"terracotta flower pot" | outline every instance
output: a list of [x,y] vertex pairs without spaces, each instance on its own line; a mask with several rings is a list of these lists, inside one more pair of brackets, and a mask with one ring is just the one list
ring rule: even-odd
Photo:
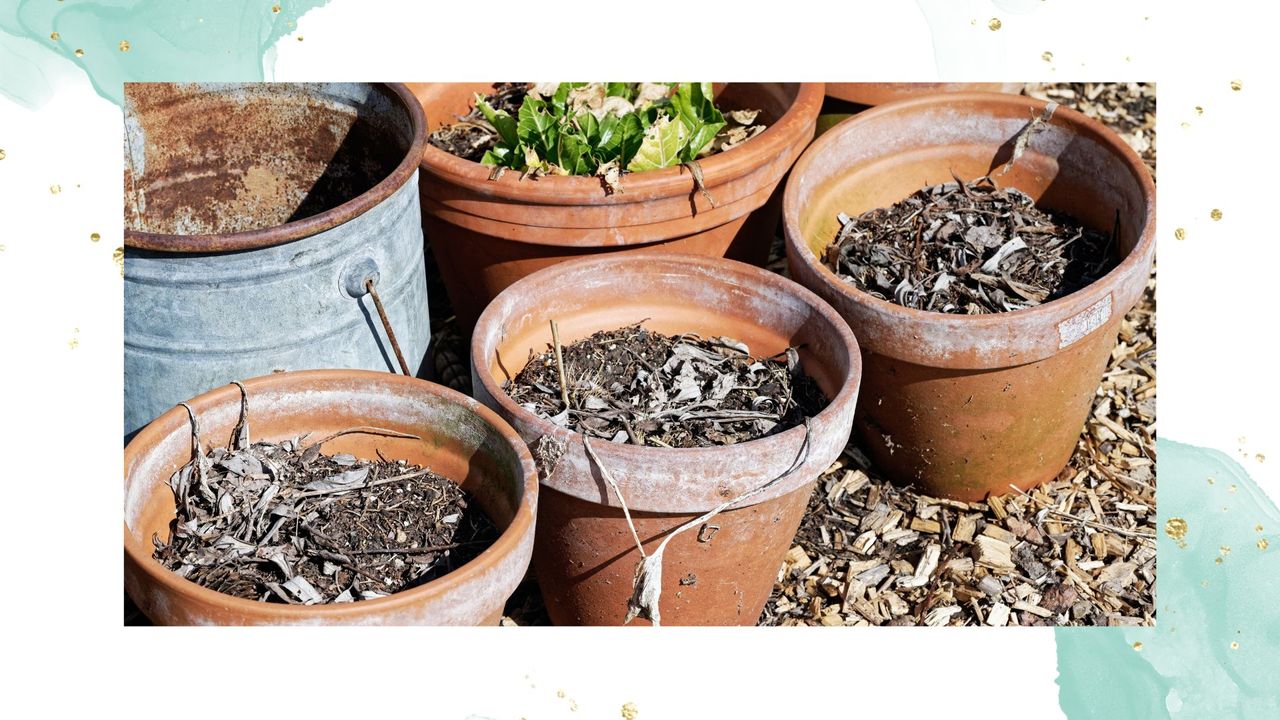
[[[253,601],[215,592],[178,576],[153,559],[152,534],[167,538],[175,503],[167,482],[172,473],[191,459],[191,430],[186,410],[176,406],[145,427],[125,449],[124,575],[126,591],[153,622],[164,625],[353,624],[497,625],[505,602],[527,570],[532,550],[538,490],[535,467],[525,445],[506,423],[474,400],[446,388],[403,376],[359,370],[319,370],[276,374],[245,381],[252,438],[281,440],[307,433],[317,436],[356,426],[370,425],[420,436],[421,441],[352,433],[324,444],[325,453],[345,452],[375,460],[375,453],[427,466],[468,490],[502,534],[476,558],[441,578],[388,597],[351,603],[308,606]],[[199,421],[206,448],[226,442],[239,416],[240,393],[230,384],[188,401]]]
[[610,255],[564,263],[529,276],[503,291],[481,316],[472,340],[472,369],[476,396],[499,413],[535,449],[546,436],[565,442],[565,450],[543,481],[534,564],[550,616],[556,624],[610,625],[623,622],[640,557],[616,497],[586,453],[581,436],[544,420],[514,403],[500,387],[504,377],[518,373],[531,351],[542,352],[551,342],[549,320],[558,320],[562,343],[649,318],[645,327],[669,334],[693,332],[706,336],[729,336],[747,343],[754,355],[768,355],[798,346],[803,367],[832,401],[812,419],[807,453],[801,454],[807,432],[803,426],[733,446],[675,449],[593,442],[592,446],[618,483],[648,554],[675,528],[781,474],[801,455],[803,464],[760,495],[713,518],[707,526],[676,535],[665,552],[661,613],[664,624],[709,625],[753,625],[757,620],[802,517],[815,480],[842,451],[850,434],[861,364],[856,340],[840,317],[814,294],[780,276],[738,262],[694,256]]
[[[1071,456],[1123,317],[1143,293],[1154,252],[1155,198],[1153,180],[1137,155],[1113,131],[1074,111],[1059,106],[1045,130],[1031,136],[1026,151],[1005,176],[997,173],[1011,155],[1014,137],[1046,103],[1020,95],[952,94],[918,98],[871,109],[825,133],[798,162],[786,186],[783,216],[791,276],[830,302],[859,334],[864,357],[864,385],[856,425],[873,461],[898,481],[914,483],[930,494],[970,501],[1036,485],[1055,477]],[[926,185],[979,177],[991,171],[1000,185],[1016,187],[1032,196],[1040,206],[1067,213],[1087,225],[1110,233],[1118,213],[1122,262],[1104,278],[1073,294],[1028,310],[973,316],[913,310],[872,297],[839,278],[818,259],[838,230],[837,212],[853,215],[895,203]]]
[[1020,94],[1024,83],[952,83],[904,82],[902,83],[825,83],[825,92],[828,97],[863,105],[873,106],[924,95],[964,92],[990,92]]
[[[625,251],[666,251],[732,258],[763,265],[776,230],[780,203],[767,203],[784,175],[812,137],[824,94],[820,83],[741,83],[724,85],[715,98],[728,107],[760,109],[768,129],[735,149],[699,161],[706,188],[717,204],[714,208],[695,188],[693,176],[682,166],[622,176],[622,192],[607,194],[599,178],[554,176],[520,180],[519,173],[507,172],[498,181],[489,180],[491,168],[452,155],[428,144],[423,151],[421,188],[424,230],[446,282],[449,295],[463,328],[471,327],[485,305],[507,286],[538,269],[581,255]],[[475,93],[491,91],[491,84],[410,84],[411,91],[422,101],[430,133],[469,111]]]

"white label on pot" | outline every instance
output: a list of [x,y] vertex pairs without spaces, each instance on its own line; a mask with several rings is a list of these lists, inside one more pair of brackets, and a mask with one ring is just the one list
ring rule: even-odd
[[1109,292],[1105,297],[1074,316],[1059,323],[1058,328],[1060,339],[1059,349],[1065,348],[1079,340],[1103,325],[1110,319],[1112,312],[1112,296]]

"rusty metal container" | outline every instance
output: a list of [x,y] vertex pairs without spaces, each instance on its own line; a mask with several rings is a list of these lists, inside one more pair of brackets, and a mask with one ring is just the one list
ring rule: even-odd
[[372,278],[411,373],[421,370],[430,336],[417,175],[426,130],[421,107],[402,85],[355,83],[301,84],[251,83],[126,84],[125,97],[125,432],[128,436],[178,402],[233,380],[296,369],[345,368],[397,371],[400,365],[365,283]]
[[[784,224],[790,275],[833,305],[858,336],[864,358],[863,384],[855,424],[868,453],[880,468],[900,483],[914,484],[930,495],[972,501],[1038,485],[1056,476],[1071,457],[1122,321],[1144,291],[1154,254],[1155,196],[1153,179],[1137,154],[1113,131],[1079,113],[1060,106],[1005,175],[1000,170],[1011,157],[1016,135],[1047,105],[1044,101],[1008,94],[960,93],[918,97],[872,108],[834,127],[812,144],[793,169],[784,194]],[[872,297],[840,278],[820,260],[839,227],[838,212],[854,215],[893,204],[927,185],[978,178],[990,172],[1000,185],[1026,191],[1040,206],[1065,213],[1100,231],[1118,230],[1118,266],[1096,282],[1070,295],[1021,311],[971,316],[914,310]]]

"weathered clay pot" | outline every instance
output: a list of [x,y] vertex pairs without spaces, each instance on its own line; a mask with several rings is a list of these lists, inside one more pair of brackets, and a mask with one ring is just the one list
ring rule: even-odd
[[958,83],[902,82],[900,83],[825,83],[825,92],[828,97],[858,104],[872,106],[925,95],[962,92],[993,92],[1015,94],[1021,93],[1024,83]]
[[[526,447],[505,422],[475,400],[438,385],[388,373],[351,370],[319,370],[275,374],[243,382],[248,395],[251,438],[280,440],[308,433],[317,436],[356,426],[370,425],[420,436],[421,441],[352,433],[324,444],[325,453],[347,452],[363,458],[376,458],[375,452],[429,467],[471,492],[482,509],[502,532],[495,543],[462,567],[427,584],[383,598],[345,604],[306,606],[251,601],[207,589],[174,574],[153,559],[152,535],[167,537],[174,514],[174,497],[167,484],[170,474],[191,459],[191,428],[186,410],[176,406],[145,427],[125,449],[124,587],[141,610],[155,623],[164,625],[353,624],[497,625],[505,602],[525,574],[532,551],[538,490],[535,467]],[[205,447],[225,444],[239,416],[240,394],[231,384],[188,401],[198,418]]]
[[[717,207],[696,191],[692,175],[682,166],[622,176],[622,192],[607,194],[599,178],[554,176],[521,180],[518,173],[505,173],[498,181],[488,180],[492,168],[453,156],[429,144],[423,150],[421,187],[424,231],[443,274],[452,303],[463,327],[471,327],[486,304],[508,285],[537,270],[573,257],[604,252],[635,251],[679,252],[737,259],[763,265],[776,230],[780,203],[767,203],[788,169],[812,137],[823,94],[821,83],[736,83],[717,89],[717,101],[726,107],[760,109],[768,130],[737,148],[699,161],[705,184]],[[492,83],[409,85],[425,109],[429,133],[469,111],[475,94],[491,91]]]
[[[788,182],[784,199],[784,223],[791,276],[833,304],[859,336],[864,356],[864,387],[856,425],[873,461],[898,481],[915,483],[930,494],[972,501],[1039,484],[1055,476],[1070,459],[1122,319],[1143,293],[1154,252],[1155,195],[1152,178],[1136,154],[1113,131],[1074,111],[1059,107],[1045,129],[1031,137],[1026,151],[1005,176],[997,173],[1011,155],[1014,137],[1046,103],[1015,95],[953,94],[918,98],[871,109],[829,130],[800,158]],[[818,258],[838,231],[837,213],[853,215],[897,202],[926,185],[980,177],[991,170],[998,183],[1028,192],[1041,206],[1063,212],[1108,234],[1119,217],[1121,264],[1102,279],[1080,291],[1032,309],[976,317],[906,309],[859,291],[824,266]]]
[[[546,436],[563,441],[567,448],[542,486],[534,564],[551,619],[558,624],[616,625],[624,620],[639,555],[618,502],[587,455],[581,437],[518,406],[501,390],[504,379],[519,372],[531,351],[543,352],[551,342],[549,320],[558,321],[562,343],[645,319],[647,328],[671,334],[687,332],[741,339],[759,356],[798,346],[803,368],[832,400],[811,422],[810,447],[802,465],[762,494],[713,518],[710,528],[692,529],[673,538],[665,553],[661,613],[664,624],[709,625],[751,625],[756,622],[801,519],[816,478],[840,454],[850,435],[861,365],[856,339],[838,315],[815,295],[776,274],[729,260],[690,256],[610,255],[567,262],[531,275],[503,291],[481,316],[472,340],[472,370],[476,396],[497,411],[535,449]],[[591,444],[619,485],[647,551],[651,553],[671,530],[785,472],[803,448],[805,427],[731,446],[682,450],[596,442]]]

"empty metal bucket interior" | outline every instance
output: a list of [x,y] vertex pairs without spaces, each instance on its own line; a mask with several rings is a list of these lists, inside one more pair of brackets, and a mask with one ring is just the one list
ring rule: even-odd
[[[134,246],[148,246],[136,234],[217,236],[265,230],[329,213],[353,216],[375,203],[391,191],[369,193],[404,161],[415,142],[415,120],[404,99],[387,85],[363,83],[290,84],[277,83],[126,84],[125,89],[125,222]],[[295,239],[295,234],[283,229],[255,246]],[[234,249],[211,242],[204,250]]]

